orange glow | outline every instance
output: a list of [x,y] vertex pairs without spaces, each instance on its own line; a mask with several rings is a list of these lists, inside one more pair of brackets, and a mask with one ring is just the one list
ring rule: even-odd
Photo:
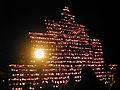
[[34,53],[36,58],[43,58],[44,56],[44,51],[40,49],[37,49]]

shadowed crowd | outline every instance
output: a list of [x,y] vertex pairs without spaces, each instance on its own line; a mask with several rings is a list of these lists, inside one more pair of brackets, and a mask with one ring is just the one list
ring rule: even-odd
[[[120,69],[116,70],[117,71],[113,74],[111,82],[109,86],[107,86],[104,82],[99,80],[96,76],[94,72],[91,68],[92,67],[86,66],[84,66],[81,71],[81,78],[80,82],[76,83],[78,82],[75,82],[74,76],[72,74],[70,75],[69,76],[68,82],[64,84],[60,85],[60,87],[58,88],[53,88],[53,85],[51,80],[48,80],[48,83],[44,83],[41,89],[38,85],[37,89],[34,90],[120,90]],[[24,88],[23,86],[23,90],[30,90],[29,87],[31,86],[27,86],[30,84],[27,85],[27,83]],[[0,87],[1,87],[3,87],[1,88],[0,89],[1,90],[7,90],[9,89],[5,89],[5,87],[4,87],[3,86],[2,83],[0,83]]]
[[120,90],[120,72],[119,70],[114,73],[112,78],[112,82],[111,82],[110,86],[107,86],[104,82],[99,80],[96,76],[94,72],[91,68],[92,67],[86,66],[85,65],[82,69],[81,74],[81,78],[80,82],[76,83],[78,82],[75,82],[74,76],[72,75],[69,76],[69,79],[67,83],[66,84],[62,84],[59,88],[60,89],[54,89],[52,86],[52,82],[49,81],[48,85],[45,85],[45,87],[43,87],[43,90]]

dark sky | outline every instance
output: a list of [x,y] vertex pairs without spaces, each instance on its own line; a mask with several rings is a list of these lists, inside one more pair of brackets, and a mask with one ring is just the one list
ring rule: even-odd
[[25,2],[20,1],[12,2],[3,2],[3,7],[0,8],[0,13],[1,13],[0,17],[1,27],[0,26],[1,32],[0,31],[1,35],[0,34],[1,41],[0,48],[1,64],[0,62],[1,69],[2,69],[8,65],[10,63],[15,62],[18,60],[16,58],[21,54],[22,56],[22,52],[28,55],[30,54],[26,52],[24,48],[27,46],[29,47],[29,45],[27,43],[28,33],[29,31],[38,32],[45,31],[44,20],[45,19],[59,19],[60,14],[62,10],[65,5],[69,6],[70,10],[76,17],[79,23],[83,24],[84,25],[89,28],[89,33],[91,37],[101,39],[104,49],[106,63],[118,63],[115,57],[116,57],[115,48],[113,47],[115,42],[115,40],[114,42],[115,37],[113,37],[113,33],[110,31],[104,28],[104,7],[103,9],[104,2],[100,1],[95,2],[91,0],[43,0],[39,0],[39,2],[35,2],[34,0],[30,2],[24,1]]

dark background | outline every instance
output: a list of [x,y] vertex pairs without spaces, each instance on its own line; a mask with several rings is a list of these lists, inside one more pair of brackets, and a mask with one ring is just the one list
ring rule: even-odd
[[116,34],[112,31],[104,28],[104,21],[105,11],[104,2],[101,1],[83,0],[41,0],[39,2],[31,1],[19,1],[11,2],[13,1],[5,2],[5,1],[1,3],[2,5],[2,7],[0,9],[0,20],[1,24],[0,31],[0,42],[1,40],[0,47],[0,59],[1,61],[0,66],[0,70],[1,70],[5,71],[8,66],[8,64],[13,63],[15,63],[19,61],[20,56],[24,55],[29,56],[29,51],[25,51],[27,50],[29,46],[28,41],[28,32],[31,31],[36,32],[40,32],[45,31],[44,20],[45,19],[59,19],[60,14],[65,5],[69,6],[71,12],[76,16],[77,20],[79,23],[85,25],[88,29],[89,27],[89,34],[91,37],[92,38],[99,38],[101,41],[103,46],[105,61],[107,63],[118,63],[117,55],[116,50],[117,49],[115,43],[118,43],[114,34]]

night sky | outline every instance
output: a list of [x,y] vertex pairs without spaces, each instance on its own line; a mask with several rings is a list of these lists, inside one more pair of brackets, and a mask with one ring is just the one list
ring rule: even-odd
[[19,55],[24,55],[25,53],[28,57],[29,55],[28,51],[25,51],[28,46],[29,48],[28,39],[28,32],[30,31],[37,32],[41,32],[45,31],[44,20],[45,19],[59,19],[60,14],[65,5],[69,6],[71,12],[76,16],[77,20],[80,24],[85,25],[88,29],[89,27],[89,34],[91,38],[99,38],[101,41],[103,45],[104,55],[106,63],[118,63],[116,56],[116,51],[115,53],[116,48],[114,44],[115,42],[114,40],[115,38],[113,34],[116,34],[104,28],[104,15],[103,2],[98,1],[96,2],[91,2],[91,0],[45,0],[44,0],[40,2],[31,1],[27,2],[27,1],[22,2],[22,1],[11,2],[5,3],[7,2],[3,2],[3,6],[4,7],[0,8],[0,16],[1,28],[0,26],[1,33],[0,37],[1,41],[0,46],[0,58],[1,56],[0,70],[4,70],[8,65],[8,64],[17,62]]

